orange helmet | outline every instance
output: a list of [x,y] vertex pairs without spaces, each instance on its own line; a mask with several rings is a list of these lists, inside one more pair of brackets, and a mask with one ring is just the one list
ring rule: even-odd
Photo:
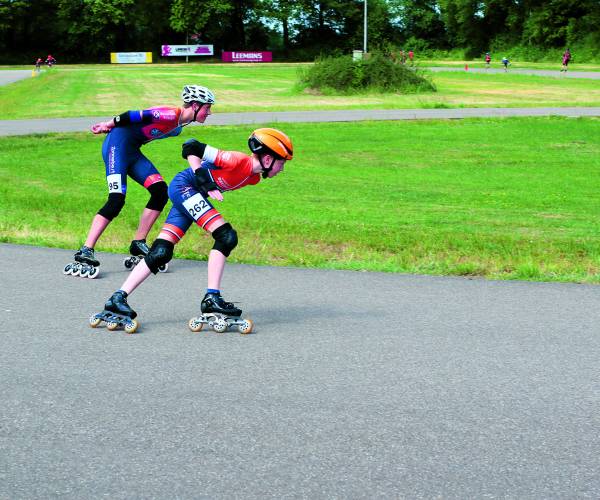
[[260,154],[268,153],[274,155],[275,157],[287,160],[292,160],[293,156],[293,146],[289,137],[284,133],[276,129],[270,128],[261,128],[254,130],[248,140],[248,144],[250,149],[253,153]]

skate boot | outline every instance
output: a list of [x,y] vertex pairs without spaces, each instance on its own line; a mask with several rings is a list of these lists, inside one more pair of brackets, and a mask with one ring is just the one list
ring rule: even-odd
[[206,323],[216,332],[221,333],[225,331],[231,326],[237,326],[240,333],[245,334],[251,333],[253,326],[251,319],[241,319],[242,310],[238,308],[232,303],[225,301],[220,294],[214,293],[207,293],[201,303],[201,309],[202,313],[200,316],[190,319],[188,326],[194,332],[199,332]]
[[94,249],[84,246],[74,254],[74,261],[66,265],[63,271],[63,274],[83,277],[83,278],[87,277],[93,279],[99,275],[99,268],[100,262],[95,258]]
[[140,324],[134,319],[138,314],[127,304],[127,293],[120,290],[113,294],[105,304],[104,309],[101,313],[95,314],[91,316],[89,321],[92,328],[97,327],[101,322],[105,322],[108,330],[115,330],[118,326],[123,326],[125,331],[130,334],[135,333]]
[[[133,240],[130,245],[129,251],[131,256],[126,258],[123,262],[126,269],[130,270],[134,268],[140,261],[145,256],[149,253],[149,248],[147,244],[145,238],[141,240]],[[168,263],[164,265],[159,267],[159,272],[166,272],[168,267]]]

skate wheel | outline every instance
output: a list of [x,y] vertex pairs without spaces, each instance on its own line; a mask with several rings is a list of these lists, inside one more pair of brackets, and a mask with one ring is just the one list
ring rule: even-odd
[[90,268],[87,266],[86,266],[82,268],[79,274],[80,277],[84,278],[88,277],[89,271],[90,273]]
[[131,322],[127,323],[124,328],[125,332],[129,334],[134,334],[137,330],[139,323],[135,320],[131,320]]
[[123,262],[125,268],[129,270],[130,270],[133,268],[133,264],[130,259],[131,258],[125,258]]
[[108,321],[106,326],[109,331],[113,331],[117,329],[119,325],[117,322]]
[[196,318],[193,318],[189,320],[188,325],[191,331],[193,332],[197,332],[201,331],[204,325],[203,323]]
[[73,265],[74,264],[70,263],[66,265],[63,270],[63,274],[68,275],[72,274],[73,269]]
[[95,267],[91,267],[93,268],[90,268],[87,274],[87,277],[91,279],[95,279],[99,274],[99,268]]
[[81,268],[79,264],[75,264],[72,268],[71,273],[71,275],[75,276],[79,276],[81,271]]
[[228,327],[228,325],[226,321],[222,319],[219,319],[214,322],[213,326],[213,330],[218,333],[222,333],[226,331]]
[[101,322],[102,321],[101,318],[97,317],[97,315],[92,315],[89,320],[89,323],[92,328],[96,328]]
[[159,272],[163,273],[167,272],[168,268],[168,264],[164,264],[158,268]]
[[252,320],[248,319],[245,319],[242,324],[241,323],[238,327],[238,331],[242,334],[249,334],[252,332],[253,328],[253,324]]

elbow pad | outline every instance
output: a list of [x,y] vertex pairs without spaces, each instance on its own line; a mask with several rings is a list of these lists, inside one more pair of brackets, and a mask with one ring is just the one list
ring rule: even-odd
[[187,140],[182,146],[182,157],[186,159],[191,155],[196,156],[203,159],[204,153],[206,149],[207,145],[198,141],[194,139]]
[[147,124],[152,123],[153,120],[152,111],[148,110],[140,111],[128,111],[114,117],[113,120],[115,127],[121,127],[126,126],[132,123],[138,123]]

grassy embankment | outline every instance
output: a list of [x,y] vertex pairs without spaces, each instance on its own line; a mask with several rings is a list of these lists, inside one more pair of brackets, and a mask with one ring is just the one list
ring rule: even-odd
[[567,106],[600,106],[600,86],[596,80],[546,77],[512,74],[485,74],[469,72],[443,72],[430,75],[438,90],[434,93],[400,94],[380,94],[372,93],[349,96],[328,96],[312,94],[297,88],[298,64],[247,65],[216,65],[162,65],[121,67],[108,65],[61,67],[45,72],[39,77],[27,79],[5,87],[0,87],[3,119],[21,119],[45,117],[110,116],[128,109],[138,109],[159,104],[177,104],[183,83],[201,83],[215,90],[218,102],[214,108],[215,112],[368,108],[373,109],[415,108]]
[[[235,262],[435,274],[486,276],[490,278],[600,282],[600,119],[525,118],[521,119],[280,125],[295,140],[296,156],[279,177],[236,192],[226,193],[224,203],[214,203],[239,231],[240,244],[231,257]],[[93,215],[106,199],[104,168],[100,156],[101,138],[85,134],[56,135],[0,138],[0,241],[75,248],[83,241]],[[131,185],[123,214],[112,224],[98,246],[98,251],[125,251],[148,195],[139,186]],[[220,148],[244,150],[250,126],[187,128],[181,139],[194,135]],[[186,165],[180,157],[180,139],[154,142],[143,149],[169,180]],[[176,250],[179,257],[204,258],[213,240],[194,228]]]

